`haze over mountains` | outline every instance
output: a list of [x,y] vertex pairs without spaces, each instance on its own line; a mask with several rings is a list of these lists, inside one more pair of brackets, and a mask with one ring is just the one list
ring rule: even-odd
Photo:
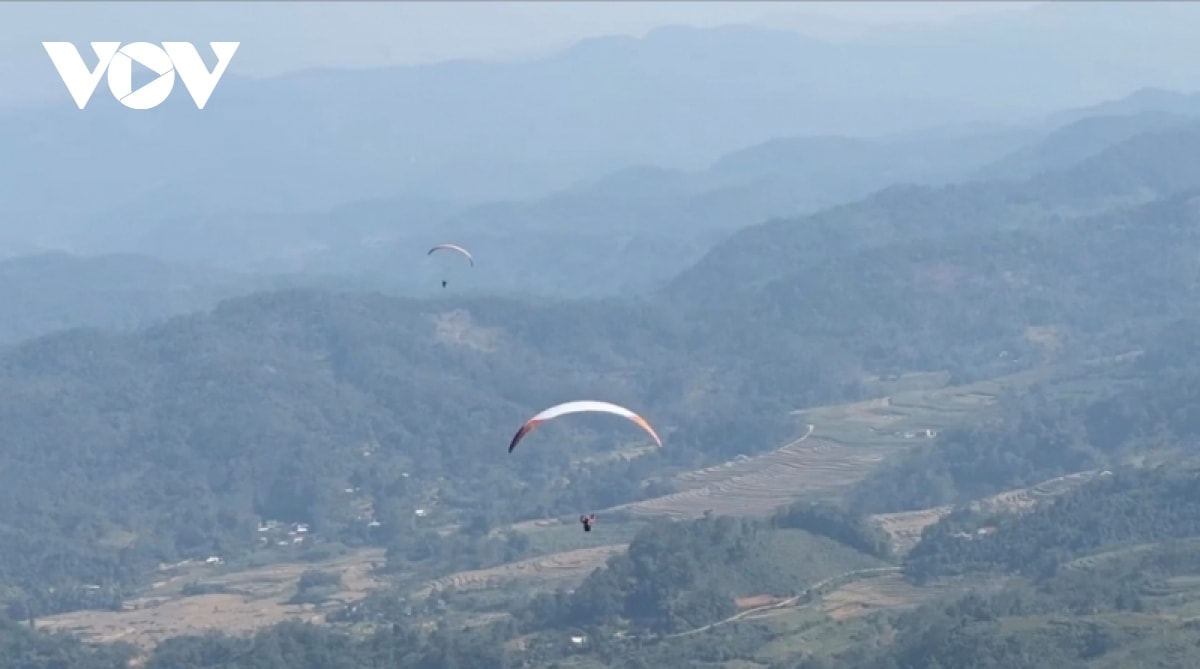
[[[0,177],[0,600],[0,666],[24,669],[416,669],[873,668],[1111,669],[1194,666],[1200,599],[1200,420],[1200,336],[1200,95],[1189,76],[1188,12],[1110,4],[1085,16],[1065,4],[931,25],[810,33],[758,25],[675,26],[585,40],[549,55],[368,70],[317,69],[262,79],[230,76],[201,113],[184,97],[137,114],[99,96],[86,111],[49,103],[0,111],[0,143],[13,154]],[[545,423],[513,454],[503,448],[521,421],[555,403],[584,397],[621,403],[646,416],[665,440],[660,450],[619,419],[580,415]],[[1140,50],[1160,27],[1161,53],[1113,57],[1110,29],[1123,24]],[[425,253],[438,242],[462,243],[474,256]],[[585,534],[574,520],[591,511],[601,520]]]
[[[887,139],[856,139],[838,136],[781,138],[726,155],[705,170],[687,171],[650,167],[627,168],[538,199],[463,207],[432,199],[404,198],[360,202],[317,213],[285,214],[180,211],[165,217],[130,206],[123,215],[80,231],[71,248],[116,255],[116,259],[73,262],[63,254],[43,262],[9,261],[4,266],[21,267],[21,283],[11,283],[11,293],[29,296],[28,286],[44,281],[61,283],[65,303],[8,299],[12,323],[35,322],[110,325],[143,323],[129,318],[85,317],[67,304],[96,303],[75,290],[118,296],[129,290],[144,292],[144,311],[122,298],[118,300],[150,320],[167,314],[213,304],[212,299],[275,285],[316,285],[369,288],[416,295],[438,294],[438,277],[455,270],[455,291],[568,296],[626,294],[658,289],[735,231],[777,217],[801,214],[851,201],[894,184],[1026,179],[1043,172],[1067,170],[1129,139],[1187,125],[1200,111],[1190,95],[1147,89],[1120,100],[1055,114],[1043,126],[967,128],[909,134]],[[505,258],[503,263],[484,261],[470,273],[457,272],[449,263],[430,262],[423,254],[430,244],[451,238],[467,245],[482,258]],[[188,291],[162,295],[167,288],[153,273],[140,274],[135,267],[183,262],[174,272],[196,283]],[[15,331],[31,336],[53,328],[18,326]],[[121,262],[134,262],[120,269],[125,279],[107,274]],[[36,316],[26,309],[54,312],[59,316]]]
[[[377,70],[301,72],[263,80],[225,78],[210,108],[198,113],[183,96],[133,121],[115,102],[100,94],[83,115],[63,98],[28,111],[10,110],[0,118],[0,132],[11,160],[2,175],[5,212],[46,231],[70,221],[94,225],[94,212],[119,210],[130,204],[158,212],[186,209],[285,212],[327,208],[362,199],[416,194],[462,202],[535,197],[634,163],[695,170],[729,152],[781,136],[841,134],[876,135],[970,121],[1005,121],[1121,95],[1146,85],[1179,86],[1181,78],[1120,75],[1121,69],[1106,68],[1102,77],[1072,46],[1089,34],[1061,33],[1079,20],[1075,7],[1050,5],[1009,20],[1012,33],[996,30],[991,22],[925,29],[917,36],[829,43],[788,31],[746,26],[708,28],[662,27],[643,37],[596,37],[551,55],[515,63],[461,62]],[[1177,46],[1165,24],[1138,22],[1147,32],[1125,35],[1127,43],[1155,39],[1155,54]],[[1087,11],[1091,23],[1114,24],[1133,10],[1117,5]],[[1051,37],[1033,29],[1047,20],[1062,27]],[[1035,40],[1016,49],[1004,34]],[[1141,50],[1122,56],[1123,62],[1140,63]],[[967,38],[980,45],[964,52],[957,45]],[[42,61],[43,75],[54,80],[54,70]]]

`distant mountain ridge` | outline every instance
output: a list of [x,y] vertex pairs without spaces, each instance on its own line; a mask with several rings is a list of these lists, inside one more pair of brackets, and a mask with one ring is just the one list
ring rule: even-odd
[[0,168],[0,201],[7,213],[21,213],[39,225],[61,224],[88,211],[142,202],[162,212],[186,208],[313,212],[361,199],[422,195],[464,203],[534,197],[630,164],[648,163],[693,169],[725,152],[780,136],[836,134],[877,135],[951,123],[1012,118],[1014,104],[1031,114],[1049,110],[1082,77],[1084,63],[1059,59],[1053,48],[1037,56],[1054,61],[1024,68],[1020,83],[981,75],[979,69],[998,70],[988,54],[960,50],[956,59],[902,45],[827,43],[784,31],[742,26],[711,28],[662,27],[641,38],[596,38],[540,59],[500,63],[459,61],[419,67],[360,70],[316,70],[260,80],[226,78],[205,111],[196,111],[183,97],[136,116],[101,95],[82,113],[67,101],[34,110],[9,110],[0,115],[0,137],[11,160]]

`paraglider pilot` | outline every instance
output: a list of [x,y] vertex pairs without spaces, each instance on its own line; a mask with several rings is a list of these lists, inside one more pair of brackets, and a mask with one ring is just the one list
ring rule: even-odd
[[583,530],[586,532],[590,532],[595,521],[595,514],[585,515],[580,515],[580,521],[583,526]]
[[442,280],[441,283],[441,284],[444,289],[447,285],[447,281],[446,280]]

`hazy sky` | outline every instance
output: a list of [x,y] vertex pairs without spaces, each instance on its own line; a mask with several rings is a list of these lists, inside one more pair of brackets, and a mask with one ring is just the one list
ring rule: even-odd
[[966,15],[1020,11],[1039,3],[1021,2],[501,2],[174,2],[0,2],[0,63],[8,62],[11,76],[15,62],[45,61],[39,42],[48,40],[185,41],[230,40],[244,43],[229,70],[245,75],[268,75],[321,65],[352,66],[415,64],[457,58],[490,58],[539,54],[587,37],[609,34],[641,34],[664,23],[706,26],[734,23],[772,25],[828,37],[855,31],[855,27],[902,22],[939,22]]

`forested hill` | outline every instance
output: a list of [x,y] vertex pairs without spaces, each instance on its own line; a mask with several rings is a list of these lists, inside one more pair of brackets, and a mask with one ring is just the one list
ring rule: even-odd
[[673,298],[707,305],[712,293],[752,293],[766,284],[828,258],[848,258],[862,251],[914,240],[926,245],[949,236],[1051,226],[1054,221],[1126,202],[1140,202],[1200,186],[1200,122],[1146,133],[1111,147],[1066,170],[1050,172],[1018,182],[989,181],[933,187],[897,186],[885,189],[861,201],[828,209],[807,217],[771,221],[745,229],[715,247],[693,267],[677,276],[665,292]]
[[869,473],[850,496],[851,507],[867,514],[926,509],[946,505],[962,505],[1007,491],[1035,486],[1057,478],[1096,472],[1134,462],[1149,465],[1167,462],[1177,467],[1197,457],[1196,438],[1200,433],[1200,416],[1190,409],[1200,403],[1200,367],[1195,364],[1200,352],[1200,328],[1194,318],[1170,324],[1145,341],[1144,350],[1105,366],[1103,376],[1074,387],[1073,392],[1055,392],[1054,383],[1034,386],[1004,398],[992,419],[944,430],[930,446],[909,450]]
[[[819,341],[835,341],[861,352],[870,366],[897,364],[902,368],[977,368],[986,360],[1058,354],[1094,355],[1115,345],[1107,333],[1142,327],[1164,315],[1194,313],[1196,269],[1188,254],[1196,247],[1197,208],[1194,196],[1200,183],[1200,125],[1146,135],[1114,148],[1064,173],[1048,174],[1019,184],[981,183],[940,188],[896,187],[860,202],[794,221],[776,221],[749,229],[714,249],[697,265],[677,278],[662,296],[696,319],[727,324],[729,333],[794,330]],[[1158,193],[1163,199],[1144,202]]]
[[[210,314],[187,315],[129,336],[74,329],[28,342],[0,354],[0,511],[0,577],[37,599],[41,612],[80,605],[76,589],[88,583],[119,591],[135,582],[140,571],[161,561],[244,551],[257,541],[256,524],[262,518],[309,523],[326,538],[350,543],[383,542],[406,533],[413,507],[434,509],[429,521],[439,525],[469,516],[498,523],[585,506],[604,507],[637,498],[663,457],[687,465],[773,445],[793,432],[788,393],[760,385],[751,357],[746,368],[718,368],[714,344],[698,340],[667,312],[643,305],[614,303],[533,305],[503,300],[420,302],[372,295],[293,290],[226,301]],[[570,462],[595,449],[614,450],[645,443],[635,429],[623,430],[591,417],[544,426],[512,457],[504,449],[516,428],[532,413],[557,402],[591,397],[626,404],[650,417],[673,446],[660,456],[591,467],[579,481],[564,480]],[[795,361],[795,377],[815,396],[840,396],[840,377],[815,371],[813,358]],[[366,523],[377,518],[383,526],[368,536]],[[58,584],[49,601],[44,587]]]
[[213,307],[220,300],[285,284],[286,278],[255,278],[224,271],[169,262],[143,255],[119,254],[91,257],[79,257],[65,253],[53,252],[0,260],[0,346],[55,331],[86,324],[107,329],[125,330],[145,326],[170,316]]
[[169,261],[154,256],[126,253],[84,256],[61,252],[46,252],[0,260],[0,347],[57,331],[79,327],[94,327],[109,331],[130,331],[159,323],[172,316],[212,309],[222,300],[258,292],[308,286],[340,290],[361,290],[373,287],[369,278],[312,273],[254,274],[217,269],[211,266]]
[[1195,114],[1186,114],[1155,110],[1136,113],[1088,116],[1072,122],[1052,132],[1037,142],[1022,148],[1001,159],[978,170],[974,175],[977,180],[1029,178],[1045,172],[1069,169],[1075,165],[1099,154],[1114,145],[1148,132],[1168,129],[1195,121]]

